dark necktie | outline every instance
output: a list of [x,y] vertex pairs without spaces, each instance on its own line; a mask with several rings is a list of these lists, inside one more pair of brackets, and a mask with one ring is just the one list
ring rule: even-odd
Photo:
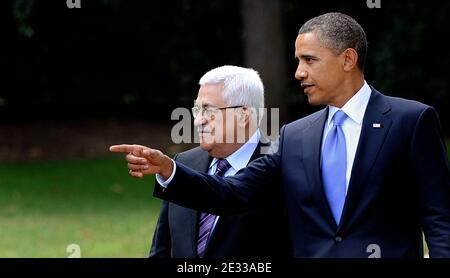
[[[199,219],[198,237],[197,246],[197,253],[200,258],[203,257],[206,249],[206,245],[208,240],[214,223],[216,219],[216,216],[211,214],[201,212]],[[231,166],[226,159],[219,159],[216,168],[215,175],[223,176],[225,173]]]

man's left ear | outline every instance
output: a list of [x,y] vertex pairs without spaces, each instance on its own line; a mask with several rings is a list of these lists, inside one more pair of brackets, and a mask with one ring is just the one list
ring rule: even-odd
[[358,55],[358,54],[355,49],[351,48],[348,48],[342,53],[343,57],[344,64],[343,67],[344,71],[348,71],[352,70],[357,67]]

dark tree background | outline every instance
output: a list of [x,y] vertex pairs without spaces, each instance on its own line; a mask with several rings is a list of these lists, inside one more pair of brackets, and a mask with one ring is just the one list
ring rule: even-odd
[[369,48],[365,79],[385,94],[414,99],[436,107],[441,117],[441,123],[446,135],[450,134],[450,102],[448,68],[450,61],[447,40],[450,35],[450,2],[445,0],[381,1],[381,8],[369,9],[365,0],[344,1],[234,0],[211,0],[207,1],[189,0],[159,1],[81,0],[81,9],[67,9],[66,0],[6,0],[1,3],[0,11],[5,19],[0,60],[4,78],[0,85],[0,123],[7,124],[42,121],[64,122],[83,119],[88,120],[107,118],[153,121],[168,121],[174,107],[190,107],[198,89],[197,82],[201,75],[211,68],[225,64],[250,66],[259,71],[265,83],[267,107],[280,107],[283,124],[322,108],[310,106],[294,76],[296,62],[294,58],[294,42],[299,28],[307,19],[326,12],[337,11],[347,13],[359,21],[368,34]]

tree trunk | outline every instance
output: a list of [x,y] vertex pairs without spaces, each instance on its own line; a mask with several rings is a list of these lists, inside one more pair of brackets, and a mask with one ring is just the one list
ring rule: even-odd
[[[282,8],[280,0],[243,0],[242,5],[243,6],[242,13],[244,30],[243,35],[245,65],[258,71],[264,83],[266,104],[270,115],[270,108],[279,108],[280,124],[285,123],[287,110],[286,95],[288,73],[287,75],[286,49],[284,41],[282,22]],[[269,118],[268,123],[271,123]]]

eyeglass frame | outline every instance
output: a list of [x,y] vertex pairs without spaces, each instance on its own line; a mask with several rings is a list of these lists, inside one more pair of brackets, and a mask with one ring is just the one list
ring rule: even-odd
[[[218,111],[228,109],[233,109],[237,108],[246,107],[246,105],[229,106],[225,107],[206,107],[206,108],[201,106],[196,105],[190,109],[195,119],[200,113],[200,111],[209,111],[207,112],[211,115],[204,115],[202,112],[202,117],[204,117],[208,119],[212,119],[212,116]],[[198,111],[196,113],[194,109],[198,109]]]

